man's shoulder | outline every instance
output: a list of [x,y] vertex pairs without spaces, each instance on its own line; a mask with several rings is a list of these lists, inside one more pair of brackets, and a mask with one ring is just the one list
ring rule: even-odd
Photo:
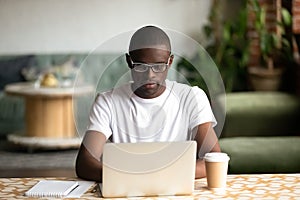
[[189,85],[184,83],[180,83],[176,81],[166,80],[166,84],[168,88],[183,90],[189,90],[193,87]]
[[192,92],[193,93],[200,93],[198,92],[202,93],[203,91],[202,89],[197,86],[192,86],[184,83],[180,83],[175,81],[171,81],[167,80],[167,85],[171,91],[177,94],[186,94],[186,95]]
[[124,95],[127,96],[131,94],[129,93],[132,93],[130,88],[130,84],[123,84],[123,85],[116,87],[113,88],[103,92],[99,92],[97,95],[99,98],[99,96],[103,98],[109,98],[124,97]]

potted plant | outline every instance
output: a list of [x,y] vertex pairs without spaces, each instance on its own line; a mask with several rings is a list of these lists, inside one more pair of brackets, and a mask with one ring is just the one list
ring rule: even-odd
[[258,0],[254,1],[248,1],[249,5],[252,10],[254,14],[253,21],[254,29],[257,33],[260,55],[260,62],[258,66],[249,66],[248,68],[249,80],[251,85],[254,90],[267,91],[272,91],[277,90],[280,88],[282,76],[285,70],[284,66],[279,66],[275,64],[275,60],[284,54],[284,50],[290,49],[289,43],[285,37],[283,37],[284,33],[284,26],[290,25],[291,17],[286,9],[280,7],[280,13],[284,19],[276,22],[276,29],[280,29],[280,33],[276,33],[275,31],[269,31],[266,22],[267,13],[266,12],[266,7],[260,5]]
[[[238,13],[234,13],[231,17],[226,15],[226,2],[215,0],[212,3],[209,19],[209,23],[203,27],[203,31],[207,44],[205,45],[205,49],[209,54],[218,68],[222,77],[225,87],[226,92],[242,91],[247,88],[247,83],[245,80],[247,75],[246,68],[249,54],[248,50],[249,42],[246,37],[247,29],[247,10],[246,3],[240,2]],[[203,87],[205,86],[201,76],[197,74],[193,66],[184,59],[181,59],[177,66],[180,71],[186,71],[186,76],[191,83]],[[195,57],[195,60],[203,60],[199,52]]]

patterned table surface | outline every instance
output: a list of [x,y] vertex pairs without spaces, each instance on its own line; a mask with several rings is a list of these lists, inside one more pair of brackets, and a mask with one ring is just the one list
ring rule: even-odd
[[[192,196],[157,197],[154,199],[300,199],[300,174],[258,174],[256,175],[228,175],[227,183],[227,187],[225,191],[212,191],[207,189],[206,178],[195,180],[195,190]],[[52,179],[61,180],[77,180],[70,178],[0,178],[0,199],[29,199],[24,196],[24,192],[30,188],[40,180],[54,180]],[[99,192],[95,184],[79,199],[99,199]],[[129,198],[132,199],[153,199],[154,197],[142,197],[140,198]]]

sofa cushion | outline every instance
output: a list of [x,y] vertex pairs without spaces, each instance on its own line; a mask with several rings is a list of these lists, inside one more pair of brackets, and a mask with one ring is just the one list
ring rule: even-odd
[[0,61],[0,90],[3,90],[6,84],[12,83],[15,82],[25,81],[25,80],[21,72],[24,67],[28,67],[33,64],[34,60],[34,56],[21,56],[19,57],[15,57],[1,58]]
[[23,120],[24,112],[24,102],[23,98],[15,96],[11,96],[7,95],[3,92],[0,92],[0,111],[1,109],[0,116],[0,120],[6,119],[7,120]]
[[229,93],[226,97],[226,115],[225,124],[222,132],[221,137],[250,136],[280,136],[299,135],[300,131],[300,127],[298,124],[300,117],[300,98],[291,94],[280,92],[238,92],[236,93]]
[[289,137],[245,137],[223,138],[219,140],[222,151],[227,153],[230,157],[229,168],[229,173],[233,174],[244,173],[300,173],[300,137],[296,136]]
[[1,135],[13,132],[18,131],[24,128],[24,99],[16,96],[9,96],[4,93],[5,92],[0,92],[0,135]]

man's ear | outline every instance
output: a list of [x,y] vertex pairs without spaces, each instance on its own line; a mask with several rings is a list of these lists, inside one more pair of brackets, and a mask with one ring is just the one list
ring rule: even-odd
[[128,53],[124,54],[126,55],[126,61],[129,68],[132,69],[132,64],[130,55]]
[[172,62],[173,64],[174,55],[170,55],[169,60],[169,66],[171,66]]

